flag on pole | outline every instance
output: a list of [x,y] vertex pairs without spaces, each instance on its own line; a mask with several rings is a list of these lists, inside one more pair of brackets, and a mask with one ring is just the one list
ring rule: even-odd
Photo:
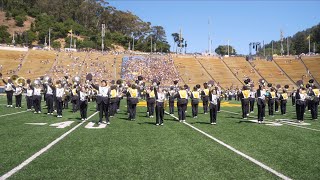
[[68,32],[72,34],[72,29],[68,31]]

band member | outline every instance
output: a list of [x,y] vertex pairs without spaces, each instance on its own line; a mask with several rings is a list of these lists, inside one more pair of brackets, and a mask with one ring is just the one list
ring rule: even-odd
[[57,116],[58,118],[62,118],[63,101],[63,99],[65,92],[64,88],[63,88],[61,83],[59,80],[56,85],[56,90],[55,88],[56,96],[56,100]]
[[249,112],[249,103],[250,89],[249,91],[247,86],[243,86],[243,89],[239,95],[241,99],[242,109],[242,117],[243,119],[247,119]]
[[13,107],[12,104],[12,99],[15,86],[14,85],[12,82],[12,81],[9,77],[8,82],[6,82],[3,78],[2,80],[5,85],[5,90],[7,98],[7,107]]
[[41,111],[41,90],[42,90],[40,85],[38,84],[36,84],[33,88],[33,101],[34,109],[35,109],[34,113],[39,113],[40,115]]
[[295,100],[297,90],[294,89],[294,86],[291,94],[292,102],[292,106],[295,106],[296,100],[296,98]]
[[193,118],[197,118],[198,112],[198,106],[200,98],[200,94],[197,88],[198,87],[194,87],[192,92],[191,93],[191,98],[190,96],[191,100],[192,110],[192,114]]
[[69,85],[66,84],[64,87],[65,91],[65,97],[63,103],[63,109],[68,109],[68,104],[71,98],[71,91]]
[[251,87],[250,92],[249,102],[250,110],[251,113],[254,113],[254,107],[255,101],[256,93],[253,88],[254,87]]
[[[281,114],[284,115],[286,114],[286,105],[288,97],[288,94],[285,88],[280,95],[279,100],[280,100]],[[277,91],[281,91],[281,89],[280,89]]]
[[102,120],[104,114],[106,120],[106,124],[108,125],[110,124],[109,119],[109,100],[110,90],[108,86],[107,88],[107,82],[106,80],[102,80],[101,82],[101,86],[96,86],[98,85],[91,84],[93,88],[94,88],[99,91],[98,92],[97,103],[99,107],[99,124],[102,123]]
[[50,113],[51,115],[53,114],[54,102],[54,98],[55,88],[52,82],[51,81],[49,82],[44,87],[44,92],[46,92],[45,98],[46,96],[46,101],[48,112],[47,111],[48,116]]
[[217,105],[217,112],[220,112],[221,102],[221,92],[222,92],[220,87],[216,86],[215,88],[217,93],[218,98]]
[[210,114],[210,124],[212,125],[216,125],[217,118],[218,104],[218,97],[217,93],[215,89],[214,89],[209,92],[209,98],[210,106],[209,104]]
[[155,106],[155,96],[154,87],[150,87],[149,91],[148,89],[146,93],[147,105],[147,116],[150,116],[148,117],[153,118]]
[[209,91],[208,84],[206,83],[203,84],[204,88],[202,92],[201,91],[201,95],[203,106],[204,114],[207,114],[208,112],[208,107],[209,95]]
[[112,85],[111,87],[110,96],[110,106],[109,110],[110,108],[109,113],[110,117],[114,117],[115,114],[117,109],[117,105],[118,99],[119,99],[116,85]]
[[311,115],[313,120],[317,120],[318,118],[318,113],[319,99],[319,95],[320,93],[318,87],[315,85],[313,85],[312,90],[311,101],[310,99],[311,103]]
[[174,99],[175,99],[174,97],[176,93],[176,91],[175,91],[173,86],[171,86],[170,89],[169,93],[168,91],[169,103],[169,111],[170,115],[173,115],[174,113]]
[[258,114],[258,122],[259,124],[262,123],[263,119],[265,116],[265,106],[266,104],[265,99],[266,91],[263,85],[259,85],[259,89],[257,91],[257,98]]
[[27,111],[31,111],[31,109],[33,105],[33,90],[30,84],[27,84],[26,93],[27,110]]
[[306,107],[305,100],[307,96],[305,88],[303,88],[305,87],[301,88],[297,90],[295,100],[296,98],[296,113],[297,119],[299,123],[304,121],[305,105]]
[[77,85],[74,85],[71,91],[71,95],[72,111],[73,113],[77,112],[79,105],[79,100],[78,93],[79,89]]
[[79,106],[81,118],[82,122],[84,120],[87,120],[87,116],[88,100],[88,94],[86,89],[83,85],[80,89],[79,93],[78,97],[79,95]]
[[21,108],[22,95],[23,89],[22,84],[18,84],[20,85],[16,86],[14,94],[16,102],[16,107],[14,108]]
[[128,100],[128,104],[127,104],[129,112],[129,116],[128,119],[131,120],[135,120],[136,114],[136,107],[139,101],[138,96],[138,90],[136,89],[136,85],[132,84],[130,89],[128,89],[127,94]]
[[159,125],[163,125],[164,113],[164,108],[165,94],[161,88],[157,89],[159,90],[155,89],[156,107],[155,105],[156,111],[155,109],[156,113],[156,123],[157,127]]
[[[313,87],[309,85],[311,84],[306,84],[307,97],[308,95],[310,97],[314,95],[312,88]],[[306,101],[306,107],[308,111],[311,111],[311,105],[312,103],[310,98],[306,98],[306,99],[305,103]]]
[[268,95],[268,106],[269,114],[270,116],[274,116],[274,104],[276,96],[276,93],[274,88],[272,86],[270,89],[270,93]]
[[175,94],[175,98],[177,98],[178,111],[179,118],[179,122],[185,122],[186,118],[186,114],[188,99],[188,94],[184,87],[180,87],[180,89],[176,95]]
[[280,93],[278,89],[275,89],[275,103],[274,101],[275,105],[275,112],[279,112],[280,100],[279,101],[280,95]]

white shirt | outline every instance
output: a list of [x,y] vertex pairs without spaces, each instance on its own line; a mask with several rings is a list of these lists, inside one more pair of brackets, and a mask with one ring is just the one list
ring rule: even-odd
[[46,94],[50,94],[51,96],[53,93],[53,92],[52,88],[48,85],[47,86],[47,90]]
[[209,102],[215,105],[217,105],[217,101],[218,97],[217,95],[213,95],[212,93],[212,101]]
[[13,90],[12,85],[11,83],[7,83],[5,86],[5,91],[9,91]]
[[99,86],[99,92],[98,96],[107,97],[108,97],[109,88],[107,87],[105,87]]
[[87,99],[88,94],[84,92],[81,92],[80,90],[80,101],[86,101]]
[[164,102],[165,98],[165,94],[163,93],[159,93],[157,94],[158,98],[156,101],[159,102]]
[[40,96],[41,94],[41,89],[39,88],[34,88],[34,95]]
[[265,100],[265,98],[266,90],[260,90],[261,96],[257,98],[263,99],[261,100]]
[[18,88],[17,86],[14,94],[15,95],[20,95],[22,92],[22,88],[18,86]]
[[56,88],[56,97],[62,97],[64,94],[64,88]]
[[300,93],[299,92],[300,98],[300,99],[297,100],[305,101],[306,97],[306,94]]
[[27,89],[27,94],[25,95],[29,97],[33,95],[33,90],[31,89]]

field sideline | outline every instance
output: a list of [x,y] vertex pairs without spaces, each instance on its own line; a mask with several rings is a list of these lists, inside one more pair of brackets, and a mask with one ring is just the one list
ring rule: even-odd
[[[191,118],[191,108],[188,106],[187,123],[178,123],[175,118],[168,115],[165,116],[164,126],[155,126],[155,119],[146,118],[146,109],[143,104],[137,108],[137,121],[127,121],[125,101],[121,101],[121,112],[111,119],[111,125],[101,129],[86,128],[90,122],[95,122],[99,119],[97,114],[93,115],[87,122],[82,123],[79,119],[79,113],[73,114],[69,110],[64,110],[63,118],[58,118],[46,115],[46,109],[42,109],[42,114],[34,114],[23,109],[5,108],[5,96],[0,96],[0,180],[8,172],[67,132],[71,132],[8,179],[187,179],[277,179],[281,178],[227,148],[211,138],[210,136],[222,142],[271,168],[277,172],[284,175],[282,178],[302,179],[317,179],[320,175],[320,136],[320,121],[312,121],[310,112],[306,112],[305,124],[296,124],[294,107],[288,102],[288,111],[286,117],[276,113],[275,117],[266,116],[266,124],[258,124],[251,120],[255,120],[257,107],[249,120],[241,120],[241,109],[238,101],[224,102],[218,117],[217,126],[209,125],[209,116],[204,114],[200,106],[198,119]],[[59,128],[50,125],[59,123],[69,121],[70,126]],[[88,116],[95,113],[94,103],[90,103]],[[44,123],[37,125],[25,123]],[[25,103],[23,98],[23,108]]]

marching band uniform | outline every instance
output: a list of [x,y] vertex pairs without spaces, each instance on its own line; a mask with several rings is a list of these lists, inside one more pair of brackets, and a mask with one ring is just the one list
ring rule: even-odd
[[168,91],[169,103],[169,112],[172,116],[174,113],[174,100],[175,98],[174,97],[176,93],[176,92],[173,87],[171,87],[169,93]]
[[85,120],[87,119],[87,115],[88,101],[88,95],[86,91],[80,91],[78,97],[79,95],[79,106],[81,118],[81,120]]
[[192,110],[192,114],[193,118],[197,118],[198,112],[198,106],[200,98],[200,94],[198,90],[197,92],[197,90],[195,87],[191,93],[191,100]]
[[287,90],[283,90],[283,93],[281,94],[280,95],[279,101],[280,99],[281,114],[284,115],[286,114],[286,105],[288,97],[288,95],[286,91]]
[[12,100],[14,88],[15,88],[13,84],[11,79],[8,80],[8,84],[3,78],[2,80],[5,85],[5,90],[7,98],[7,107],[13,107],[12,104]]
[[215,125],[217,120],[217,116],[218,106],[217,107],[218,101],[218,97],[216,91],[217,90],[214,90],[209,92],[209,98],[210,106],[209,104],[210,114],[210,121],[211,125]]
[[138,96],[138,91],[135,86],[136,85],[131,85],[133,86],[129,89],[128,89],[127,93],[128,101],[127,99],[128,105],[127,103],[129,114],[129,115],[128,119],[131,120],[135,120],[136,114],[136,107],[139,101]]
[[27,90],[26,97],[27,107],[27,111],[30,111],[33,105],[33,96],[32,98],[33,94],[33,90],[31,86],[31,85],[28,84],[27,87],[28,85],[26,92]]
[[311,95],[312,99],[310,100],[311,102],[311,108],[310,106],[312,118],[313,120],[317,120],[318,118],[318,113],[319,97],[319,93],[320,95],[319,89],[315,86],[313,86],[312,91],[312,97]]
[[276,97],[275,98],[275,112],[279,112],[280,100],[279,101],[280,95],[278,91],[277,89],[275,92]]
[[265,96],[266,92],[263,86],[259,85],[259,89],[257,91],[257,98],[258,114],[258,123],[261,123],[262,122],[265,115]]
[[117,105],[118,99],[119,99],[117,90],[115,86],[114,85],[111,87],[110,96],[110,113],[109,111],[110,117],[113,117],[115,114],[117,109]]
[[241,99],[242,109],[242,117],[243,119],[247,119],[247,117],[249,113],[249,102],[250,90],[247,90],[249,89],[245,86],[244,85],[243,89],[239,95]]
[[103,113],[105,116],[106,122],[108,125],[110,124],[109,119],[109,101],[110,91],[109,87],[105,86],[97,86],[93,84],[92,83],[92,87],[99,91],[98,92],[97,102],[99,106],[99,123],[102,123]]
[[22,95],[23,89],[21,84],[19,85],[15,88],[15,92],[14,92],[16,103],[16,107],[14,108],[21,108]]
[[272,87],[271,90],[271,91],[268,96],[268,106],[269,114],[270,116],[274,116],[274,104],[276,96],[276,93]]
[[202,92],[201,91],[201,95],[203,106],[204,114],[207,114],[208,112],[208,108],[209,94],[209,90],[207,84],[208,83],[204,83],[204,88]]
[[79,102],[78,89],[76,85],[74,85],[73,89],[71,91],[71,95],[72,111],[73,113],[77,112],[77,111],[79,107]]
[[56,103],[57,113],[57,117],[61,117],[60,118],[62,117],[63,101],[63,97],[65,93],[65,91],[63,87],[62,88],[60,83],[56,89],[55,88],[56,92]]
[[291,95],[292,101],[292,106],[295,106],[296,101],[295,97],[296,99],[296,90],[293,89],[293,91]]
[[297,90],[295,100],[296,98],[296,111],[297,119],[299,122],[304,121],[304,115],[305,109],[306,103],[305,105],[305,100],[307,96],[306,92],[304,88]]
[[39,85],[35,85],[37,86],[33,87],[33,98],[34,102],[33,100],[34,109],[35,109],[34,113],[41,113],[41,89]]
[[161,91],[163,90],[159,90],[159,93],[155,88],[156,107],[155,105],[156,111],[155,109],[156,113],[156,125],[163,125],[164,113],[164,108],[165,94]]
[[175,98],[177,98],[178,111],[179,116],[179,120],[180,122],[184,122],[186,119],[186,114],[188,99],[188,94],[186,90],[182,88],[180,88],[180,89],[176,95],[175,94]]
[[52,85],[47,84],[44,89],[44,92],[46,92],[45,98],[46,96],[46,102],[48,110],[48,113],[46,114],[53,114],[53,110],[54,98],[54,93],[55,87],[51,84]]
[[149,117],[153,118],[155,106],[155,96],[154,87],[151,87],[150,90],[148,90],[146,94],[147,102],[147,109],[148,113],[147,113]]
[[218,99],[217,104],[217,111],[220,112],[221,102],[221,89],[218,87],[216,87],[216,90],[218,98],[217,101]]
[[249,110],[252,114],[254,112],[254,108],[255,100],[256,93],[253,89],[252,87],[250,91],[249,102],[250,110]]
[[70,97],[71,91],[70,93],[70,89],[67,85],[67,87],[65,87],[65,92],[66,92],[64,101],[63,102],[63,109],[68,109],[68,102],[70,101],[71,95]]

